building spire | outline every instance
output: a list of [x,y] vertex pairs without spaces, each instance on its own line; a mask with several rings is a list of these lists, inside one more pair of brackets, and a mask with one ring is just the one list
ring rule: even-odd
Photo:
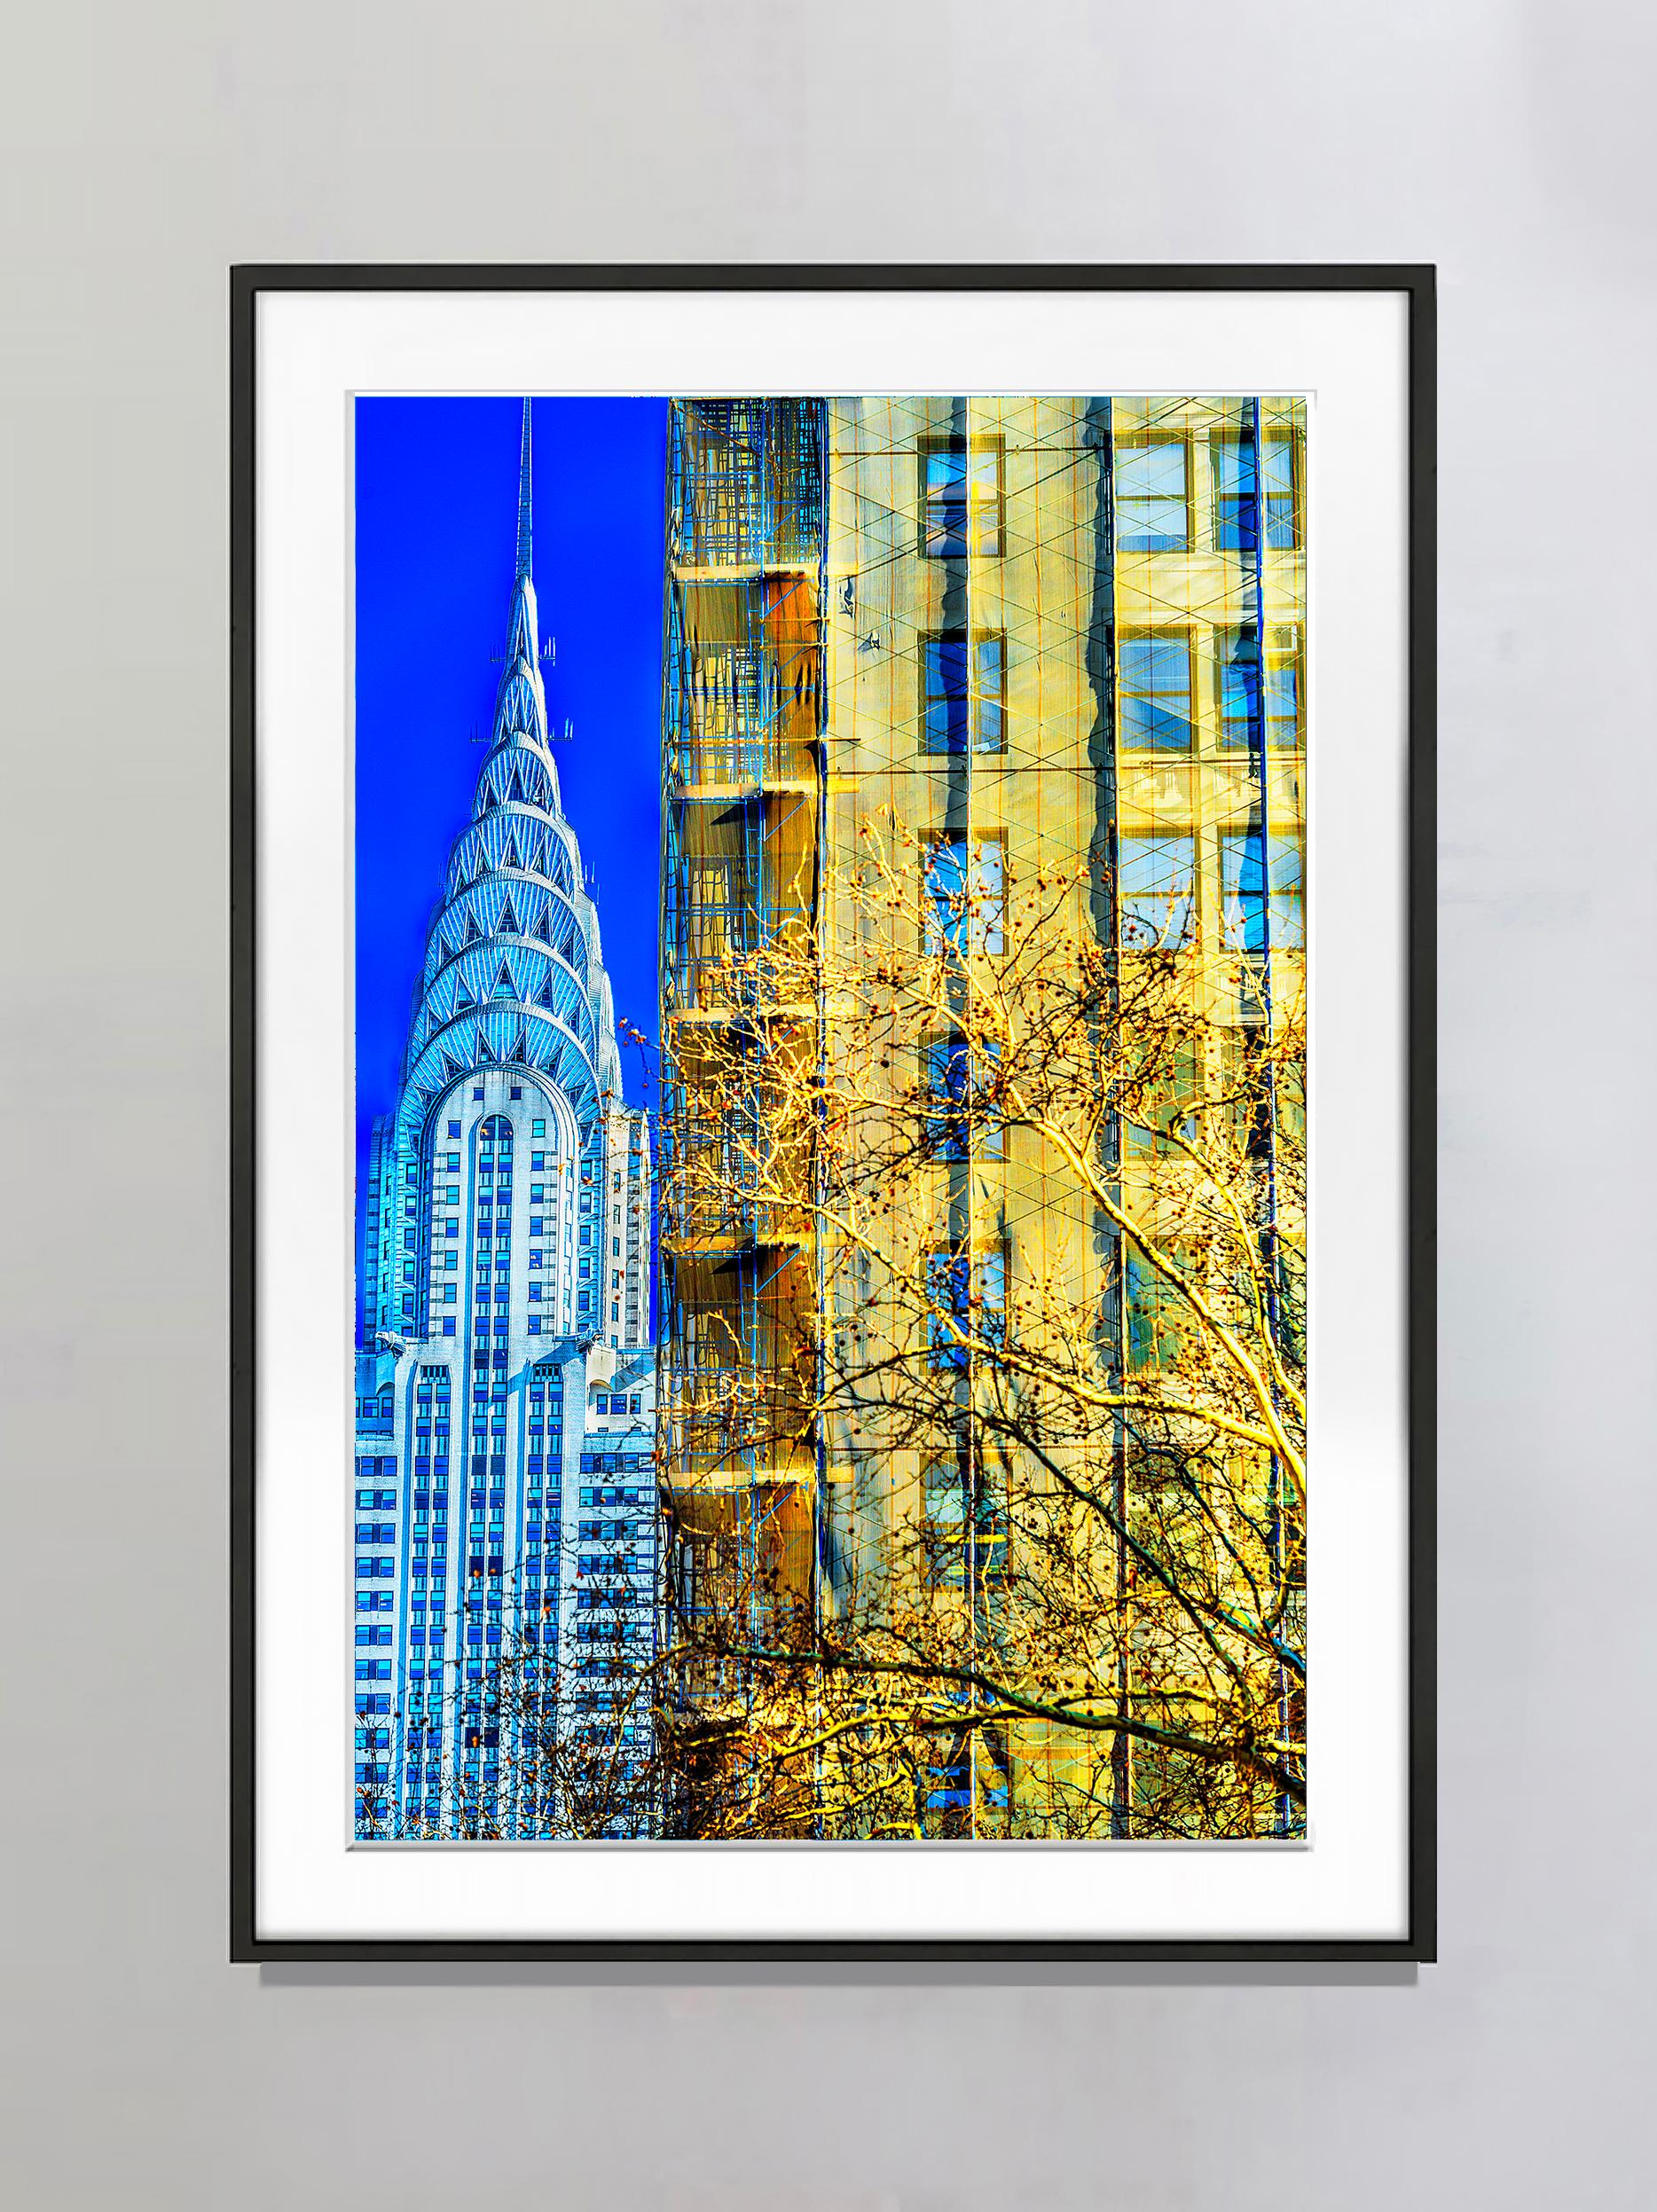
[[531,404],[527,396],[522,403],[519,478],[515,572],[508,632],[496,703],[492,744],[499,746],[514,734],[545,749],[546,743],[546,706],[532,576],[532,520]]
[[515,576],[520,580],[530,577],[532,562],[531,420],[530,397],[523,398],[520,460]]

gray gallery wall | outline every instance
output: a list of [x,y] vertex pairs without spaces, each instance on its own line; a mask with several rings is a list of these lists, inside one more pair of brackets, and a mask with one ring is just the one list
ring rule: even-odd
[[[445,2206],[494,2185],[507,2202],[936,2212],[936,2208],[1617,2208],[1646,2204],[1653,1966],[1652,1108],[1653,726],[1653,200],[1646,138],[1657,38],[1643,9],[1472,0],[1103,5],[1100,0],[657,0],[585,4],[54,3],[5,11],[0,327],[4,864],[0,867],[0,1345],[4,1355],[4,2192],[27,2208]],[[1194,1972],[254,1972],[224,1965],[226,265],[233,260],[601,258],[1436,259],[1442,277],[1442,1965],[1417,1977]]]

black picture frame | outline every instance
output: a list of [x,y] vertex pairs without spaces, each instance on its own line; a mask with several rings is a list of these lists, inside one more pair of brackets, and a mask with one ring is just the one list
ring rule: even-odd
[[[1436,272],[1431,264],[238,265],[230,273],[231,418],[230,1957],[236,1963],[1000,1963],[1417,1965],[1436,1958],[1435,1254]],[[255,321],[261,295],[287,292],[759,291],[1391,292],[1407,300],[1408,1932],[1394,1940],[268,1940],[255,1925]]]

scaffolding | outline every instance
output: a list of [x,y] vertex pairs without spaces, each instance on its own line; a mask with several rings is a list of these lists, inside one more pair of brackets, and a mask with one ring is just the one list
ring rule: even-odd
[[[788,1037],[815,1020],[815,1006],[790,1001],[783,981],[813,922],[817,874],[822,633],[821,593],[824,404],[817,400],[677,401],[670,406],[664,671],[662,955],[663,1031],[661,1408],[676,1540],[675,1604],[692,1628],[719,1617],[758,1635],[768,1610],[809,1591],[815,1521],[810,1453],[779,1453],[791,1384],[780,1350],[810,1305],[809,1254],[801,1218],[785,1219],[761,1196],[758,1167],[766,1141],[758,1083],[748,1111],[710,1113],[697,1073],[712,1055],[789,1050]],[[728,1705],[744,1695],[741,1670],[704,1667],[686,1694]]]

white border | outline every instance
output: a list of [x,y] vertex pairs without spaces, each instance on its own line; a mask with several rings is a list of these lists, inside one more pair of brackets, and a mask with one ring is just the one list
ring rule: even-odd
[[[257,310],[257,1076],[256,1935],[279,1939],[1396,1939],[1406,1934],[1405,918],[1407,300],[1402,294],[261,294]],[[340,1471],[351,1397],[350,979],[350,393],[361,389],[483,392],[1300,392],[1316,397],[1309,538],[1317,572],[1311,837],[1314,1204],[1311,1667],[1312,1838],[1307,1847],[642,1846],[350,1850],[342,1841]]]

